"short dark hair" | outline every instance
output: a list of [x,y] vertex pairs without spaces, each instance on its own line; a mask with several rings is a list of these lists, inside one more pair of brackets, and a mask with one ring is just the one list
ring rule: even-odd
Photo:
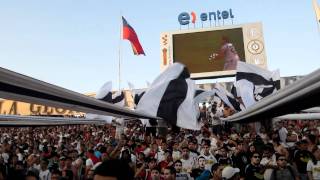
[[107,176],[115,177],[119,180],[130,180],[134,178],[134,173],[132,169],[130,167],[125,161],[117,159],[112,159],[102,162],[94,171],[94,175]]
[[285,158],[287,157],[283,154],[277,153],[275,154],[276,156],[276,160],[277,160],[281,157],[285,157]]
[[175,175],[176,174],[176,170],[171,166],[168,166],[163,169],[167,169],[171,172],[169,173]]
[[174,162],[174,166],[177,162],[178,163],[182,164],[182,161],[181,160],[177,160]]
[[252,157],[256,154],[258,154],[260,158],[262,156],[257,152],[253,152],[250,157],[250,158],[254,158]]
[[39,180],[39,175],[37,174],[33,171],[29,171],[27,172],[25,177],[34,177],[38,180]]

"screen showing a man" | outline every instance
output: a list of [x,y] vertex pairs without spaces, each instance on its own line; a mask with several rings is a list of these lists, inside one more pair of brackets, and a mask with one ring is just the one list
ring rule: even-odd
[[180,62],[186,65],[191,73],[216,72],[223,71],[236,70],[237,61],[242,60],[240,61],[245,61],[245,50],[243,38],[243,33],[242,28],[234,28],[232,29],[217,30],[198,32],[177,34],[173,34],[173,58],[175,62]]

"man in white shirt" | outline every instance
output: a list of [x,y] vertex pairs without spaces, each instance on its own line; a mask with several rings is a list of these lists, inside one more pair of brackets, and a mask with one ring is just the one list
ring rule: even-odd
[[196,160],[192,157],[190,155],[189,148],[185,146],[186,147],[182,147],[182,160],[181,158],[182,166],[182,172],[185,172],[190,173],[193,168],[195,168],[196,164]]
[[39,179],[42,180],[51,180],[51,174],[48,168],[48,161],[46,160],[42,160],[40,166],[41,168],[39,174]]
[[206,141],[203,147],[203,151],[202,151],[200,156],[198,158],[202,156],[203,158],[204,156],[205,162],[205,169],[210,170],[211,170],[212,165],[216,163],[217,163],[217,161],[215,157],[213,157],[215,156],[211,154],[210,149],[210,143],[211,143],[210,141]]
[[223,36],[222,39],[221,47],[218,53],[212,53],[214,54],[210,55],[209,60],[219,59],[220,58],[224,58],[225,62],[224,63],[224,69],[222,70],[235,70],[237,66],[237,63],[240,59],[236,50],[235,49],[234,45],[231,43],[230,42],[229,38],[225,36]]

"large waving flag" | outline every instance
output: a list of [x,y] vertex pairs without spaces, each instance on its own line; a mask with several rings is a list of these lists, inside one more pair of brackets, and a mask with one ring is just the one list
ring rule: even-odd
[[136,111],[148,114],[152,114],[162,118],[172,125],[173,125],[188,129],[199,130],[200,126],[198,120],[200,114],[198,104],[194,100],[196,90],[196,86],[194,81],[189,79],[190,75],[188,71],[185,66],[179,63],[175,63],[170,66],[161,74],[156,78],[141,98],[137,106]]
[[141,54],[145,55],[144,51],[140,43],[137,35],[135,31],[128,23],[124,17],[122,17],[123,25],[123,39],[125,39],[129,40],[133,49],[133,51],[135,55],[139,55]]
[[255,65],[249,64],[242,62],[238,62],[237,68],[236,79],[236,83],[235,83],[237,90],[237,95],[242,98],[243,103],[246,108],[250,107],[258,101],[280,89],[280,75],[279,70],[273,71],[272,72],[261,68]]
[[316,14],[316,18],[318,23],[320,23],[320,8],[317,2],[317,0],[313,0],[313,7]]

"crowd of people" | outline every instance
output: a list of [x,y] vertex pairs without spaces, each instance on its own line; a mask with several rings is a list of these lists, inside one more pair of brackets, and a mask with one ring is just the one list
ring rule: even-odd
[[55,180],[59,179],[78,180],[103,179],[103,177],[113,177],[120,180],[132,179],[143,180],[183,180],[194,179],[198,180],[209,179],[219,180],[223,179],[270,180],[305,179],[316,180],[320,179],[320,150],[318,146],[319,140],[320,121],[310,120],[306,121],[281,121],[276,123],[272,129],[266,129],[262,126],[258,131],[252,124],[248,124],[235,127],[230,125],[214,126],[208,123],[204,123],[200,131],[170,129],[163,135],[155,132],[155,128],[146,128],[138,121],[128,121],[123,129],[113,125],[79,125],[50,127],[0,128],[1,139],[0,158],[0,179],[13,180],[17,179],[38,180]]

